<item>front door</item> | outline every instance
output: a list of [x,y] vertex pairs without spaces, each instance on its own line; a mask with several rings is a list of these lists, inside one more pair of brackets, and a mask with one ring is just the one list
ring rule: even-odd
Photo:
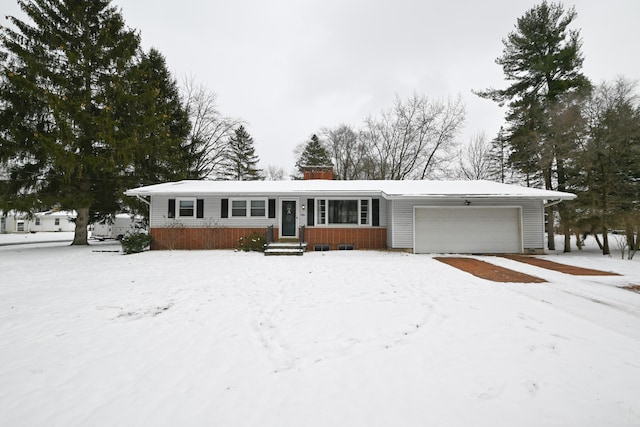
[[280,233],[281,237],[289,238],[293,238],[297,237],[297,200],[282,200],[281,211],[281,226]]

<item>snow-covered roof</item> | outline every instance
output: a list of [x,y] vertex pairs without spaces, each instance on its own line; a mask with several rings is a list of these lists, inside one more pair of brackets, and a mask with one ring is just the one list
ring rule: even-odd
[[460,181],[408,180],[401,181],[359,180],[346,181],[340,180],[295,180],[273,181],[207,181],[185,180],[141,187],[125,191],[126,196],[197,196],[214,195],[229,196],[246,194],[251,195],[323,194],[328,196],[353,195],[378,195],[388,199],[401,198],[486,198],[494,197],[507,198],[529,198],[549,200],[567,200],[576,198],[575,194],[487,181]]
[[77,212],[75,211],[61,211],[49,210],[51,211],[38,212],[33,215],[37,216],[56,217],[66,217],[73,218],[77,217]]

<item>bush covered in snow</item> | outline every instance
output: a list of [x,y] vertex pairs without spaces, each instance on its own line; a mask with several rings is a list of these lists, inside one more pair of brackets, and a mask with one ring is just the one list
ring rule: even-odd
[[146,248],[150,246],[151,240],[151,236],[145,232],[136,232],[134,233],[129,233],[122,238],[121,241],[122,249],[125,254],[129,254],[142,252]]
[[262,252],[264,251],[265,237],[262,233],[257,232],[253,232],[247,236],[240,237],[238,241],[238,249],[246,252],[253,251]]

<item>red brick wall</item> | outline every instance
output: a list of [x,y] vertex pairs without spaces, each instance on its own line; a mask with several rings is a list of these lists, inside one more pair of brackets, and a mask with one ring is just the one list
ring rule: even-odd
[[[238,247],[238,241],[240,237],[244,237],[254,232],[262,233],[266,238],[266,228],[222,228],[152,228],[150,231],[152,237],[151,250],[166,249],[232,249]],[[276,228],[274,239],[278,237]]]
[[337,249],[339,244],[353,244],[356,249],[387,249],[387,232],[386,228],[336,228],[314,227],[305,229],[305,240],[308,244],[308,250],[313,250],[314,244],[328,244],[332,250]]
[[[176,249],[232,249],[237,247],[239,238],[257,232],[266,236],[266,228],[154,228],[150,230],[152,238],[151,250]],[[305,229],[305,240],[309,245],[309,250],[313,250],[314,244],[328,244],[332,250],[337,249],[339,244],[353,244],[356,249],[387,249],[386,234],[386,228],[334,228],[314,227]],[[279,230],[274,228],[274,238],[278,240]]]

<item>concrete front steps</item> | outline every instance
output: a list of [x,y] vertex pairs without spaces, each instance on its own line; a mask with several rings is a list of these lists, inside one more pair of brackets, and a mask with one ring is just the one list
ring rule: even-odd
[[265,245],[264,255],[268,256],[277,255],[303,255],[307,247],[307,243],[300,243],[296,241],[294,242],[275,242]]

